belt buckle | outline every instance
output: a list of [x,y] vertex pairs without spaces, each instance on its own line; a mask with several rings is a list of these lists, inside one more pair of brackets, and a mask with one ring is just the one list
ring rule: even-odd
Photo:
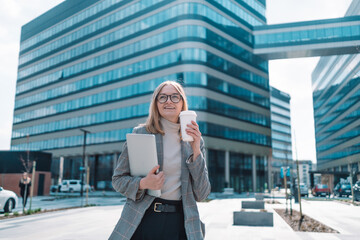
[[156,209],[158,205],[162,205],[162,203],[160,203],[156,202],[154,205],[154,212],[161,212],[161,211]]

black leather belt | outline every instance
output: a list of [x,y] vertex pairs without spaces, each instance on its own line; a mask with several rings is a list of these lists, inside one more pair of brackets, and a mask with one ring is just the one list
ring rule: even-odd
[[166,204],[158,202],[154,202],[153,204],[153,208],[154,212],[178,212],[182,211],[182,206],[180,205],[176,205]]

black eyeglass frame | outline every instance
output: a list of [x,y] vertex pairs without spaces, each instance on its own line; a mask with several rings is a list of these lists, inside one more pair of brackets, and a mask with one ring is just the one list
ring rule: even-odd
[[[171,102],[175,103],[179,103],[182,99],[182,98],[181,94],[173,94],[169,95],[165,94],[159,94],[156,98],[159,103],[166,103],[168,100],[170,96],[170,98]],[[163,102],[159,100],[160,95],[161,96],[166,96],[166,100],[164,101]],[[179,101],[175,102],[177,101],[173,101],[172,97],[174,96],[179,97]]]

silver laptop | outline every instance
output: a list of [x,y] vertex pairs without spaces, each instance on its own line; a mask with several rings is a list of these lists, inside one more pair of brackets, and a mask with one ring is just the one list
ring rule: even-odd
[[[149,172],[152,168],[158,165],[156,142],[155,135],[151,134],[126,134],[127,143],[129,159],[130,171],[131,176],[141,176],[145,177]],[[161,190],[152,190],[148,189],[148,194],[159,198],[161,194]]]

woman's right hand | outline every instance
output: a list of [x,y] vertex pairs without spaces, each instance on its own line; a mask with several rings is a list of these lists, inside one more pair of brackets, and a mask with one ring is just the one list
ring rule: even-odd
[[149,172],[146,177],[142,178],[140,182],[140,189],[144,189],[159,190],[161,189],[164,183],[165,177],[163,172],[162,171],[157,174],[156,175],[156,171],[161,167],[158,165],[149,171]]

